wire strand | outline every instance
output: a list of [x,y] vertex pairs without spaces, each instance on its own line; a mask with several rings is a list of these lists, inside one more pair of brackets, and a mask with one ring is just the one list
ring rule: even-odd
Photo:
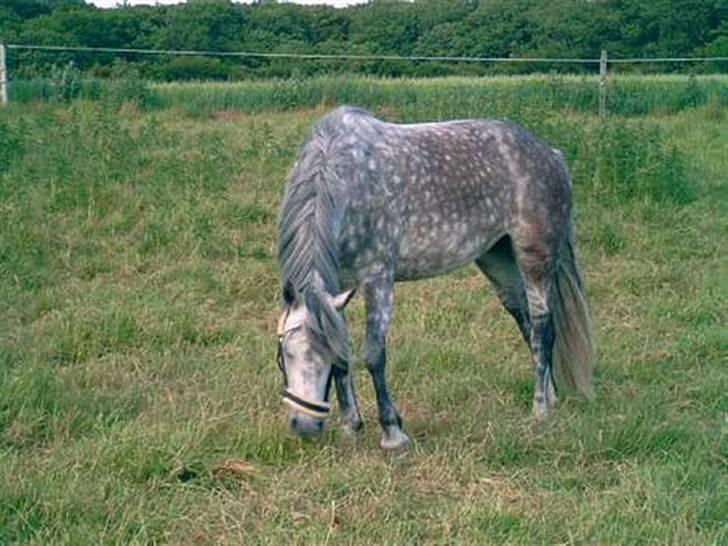
[[[362,54],[284,53],[237,51],[228,52],[205,50],[161,50],[149,49],[43,45],[21,44],[7,44],[5,48],[19,50],[63,51],[97,53],[121,53],[147,55],[208,56],[227,57],[277,58],[300,59],[339,60],[382,61],[426,61],[449,62],[506,63],[552,63],[575,64],[599,64],[602,60],[590,58],[505,57],[433,56],[366,55]],[[608,59],[606,64],[684,62],[728,62],[728,57],[662,57],[660,58],[638,58]]]

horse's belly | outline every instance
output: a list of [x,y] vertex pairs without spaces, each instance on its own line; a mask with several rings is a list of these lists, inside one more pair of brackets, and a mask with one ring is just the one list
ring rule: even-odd
[[400,242],[395,275],[397,280],[410,280],[440,275],[468,264],[480,256],[505,234],[505,230],[495,225],[488,226],[469,223],[453,223],[436,227],[432,223],[426,222],[421,225],[411,226],[404,235]]

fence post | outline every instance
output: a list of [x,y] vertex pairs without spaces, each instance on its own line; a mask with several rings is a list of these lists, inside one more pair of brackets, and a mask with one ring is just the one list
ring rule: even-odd
[[602,49],[600,60],[599,83],[599,117],[606,117],[606,99],[607,67],[607,51]]
[[6,61],[6,48],[4,44],[0,44],[0,106],[5,106],[8,102],[8,81]]

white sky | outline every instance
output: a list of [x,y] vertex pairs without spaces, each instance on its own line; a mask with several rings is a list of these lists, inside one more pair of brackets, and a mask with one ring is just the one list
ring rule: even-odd
[[[296,3],[312,5],[313,4],[328,4],[337,7],[342,7],[363,2],[367,0],[288,0]],[[133,5],[156,5],[154,4],[165,5],[183,3],[185,0],[129,0],[128,4]],[[87,2],[103,8],[110,8],[122,3],[122,0],[86,0]],[[251,0],[233,0],[239,2],[248,2]]]

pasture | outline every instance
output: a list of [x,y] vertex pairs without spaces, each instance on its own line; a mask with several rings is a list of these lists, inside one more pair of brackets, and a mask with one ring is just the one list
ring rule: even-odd
[[[595,401],[564,395],[552,418],[538,423],[530,416],[533,382],[529,356],[515,325],[475,266],[435,280],[398,285],[389,348],[388,382],[414,444],[407,457],[388,457],[381,452],[373,388],[363,365],[355,373],[366,430],[355,442],[340,435],[335,410],[322,439],[305,443],[288,433],[275,360],[278,301],[275,226],[285,178],[301,141],[329,105],[275,105],[254,113],[232,108],[189,112],[181,105],[146,109],[132,102],[100,101],[11,105],[0,117],[0,544],[724,544],[728,540],[727,419],[728,221],[728,113],[722,79],[714,100],[664,111],[657,108],[599,119],[586,111],[553,105],[516,109],[475,93],[411,105],[400,100],[408,82],[382,84],[373,109],[392,120],[411,121],[461,116],[511,117],[564,151],[575,179],[577,247],[596,324],[598,360]],[[349,307],[355,354],[361,354],[363,307],[359,297]],[[427,97],[426,81],[415,85]]]

